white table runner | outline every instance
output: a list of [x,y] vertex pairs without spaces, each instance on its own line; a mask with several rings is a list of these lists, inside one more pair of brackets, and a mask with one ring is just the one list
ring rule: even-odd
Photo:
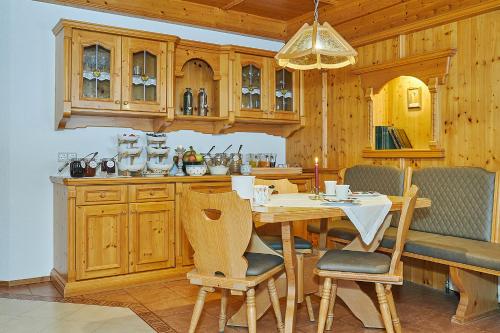
[[337,208],[342,209],[347,216],[351,221],[359,232],[362,240],[366,244],[370,244],[391,208],[393,202],[387,196],[383,195],[371,197],[367,197],[359,198],[360,205],[349,205],[341,204],[337,205],[330,203],[327,205],[322,205],[326,202],[319,200],[310,200],[311,194],[306,194],[300,193],[298,194],[282,194],[272,195],[270,202],[264,205],[266,207],[285,207],[308,208]]

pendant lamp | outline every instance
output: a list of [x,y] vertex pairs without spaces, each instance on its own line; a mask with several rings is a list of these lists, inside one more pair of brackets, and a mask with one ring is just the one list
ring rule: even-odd
[[339,68],[355,64],[357,53],[348,43],[331,25],[326,22],[321,25],[318,21],[318,6],[319,0],[315,0],[314,21],[312,25],[305,23],[286,44],[276,55],[275,58],[278,62],[279,66],[301,70],[318,69],[328,69]]

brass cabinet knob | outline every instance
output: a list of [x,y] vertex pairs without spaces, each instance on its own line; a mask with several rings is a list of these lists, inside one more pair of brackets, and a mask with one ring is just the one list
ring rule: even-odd
[[116,104],[120,104],[120,100],[115,100],[114,104],[115,103]]
[[124,105],[128,105],[130,103],[128,101],[124,101],[123,103]]
[[100,196],[101,198],[105,198],[106,194],[104,192],[100,192]]

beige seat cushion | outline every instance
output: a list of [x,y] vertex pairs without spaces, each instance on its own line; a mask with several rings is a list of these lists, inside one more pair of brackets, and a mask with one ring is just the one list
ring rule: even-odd
[[317,263],[317,268],[322,270],[374,274],[379,274],[388,273],[390,266],[391,258],[385,254],[374,252],[348,251],[349,250],[328,250],[325,254]]

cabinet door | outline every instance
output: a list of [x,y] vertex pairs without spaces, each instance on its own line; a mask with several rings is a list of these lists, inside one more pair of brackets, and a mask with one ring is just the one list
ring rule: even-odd
[[79,108],[85,108],[115,110],[119,110],[121,101],[121,37],[116,35],[107,34],[78,30],[74,30],[73,35],[72,58],[72,107]]
[[174,235],[174,202],[153,202],[151,203],[140,203],[130,204],[130,227],[129,231],[130,243],[130,272],[136,272],[173,267],[175,262]]
[[166,99],[167,89],[166,85],[167,61],[166,57],[167,51],[167,44],[163,42],[124,37],[122,38],[122,54],[123,58],[122,75],[122,110],[157,112],[166,112]]
[[235,92],[236,97],[235,102],[236,116],[244,118],[267,118],[269,110],[269,99],[268,95],[269,87],[269,59],[263,57],[240,54],[236,55]]
[[126,204],[111,205],[78,206],[76,214],[76,242],[77,280],[109,276],[123,274],[128,272],[128,213]]
[[275,66],[271,66],[270,80],[271,84],[270,91],[270,110],[269,117],[273,119],[286,120],[299,120],[299,87],[299,72],[290,70],[285,68],[279,68]]

